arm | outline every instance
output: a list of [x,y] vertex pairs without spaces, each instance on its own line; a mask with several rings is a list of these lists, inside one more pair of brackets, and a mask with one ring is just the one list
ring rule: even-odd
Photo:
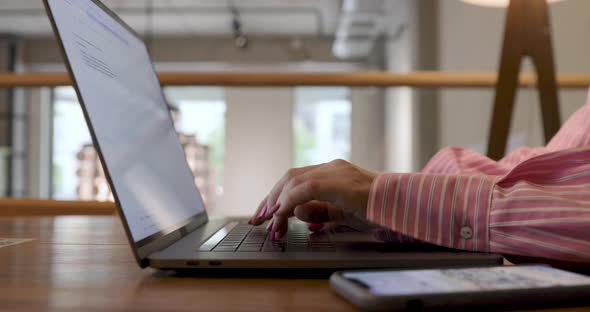
[[287,219],[293,215],[306,222],[328,224],[370,222],[371,230],[375,224],[383,225],[376,234],[384,238],[402,241],[415,239],[454,248],[555,259],[562,261],[590,262],[590,212],[590,192],[586,192],[590,185],[590,123],[586,121],[590,113],[590,96],[588,102],[571,117],[545,148],[519,148],[498,163],[466,148],[447,148],[438,153],[427,165],[422,173],[406,174],[378,174],[339,160],[324,164],[289,170],[260,204],[250,223],[256,225],[271,219],[268,229],[281,238],[287,231]]
[[482,251],[552,259],[567,262],[590,262],[590,147],[549,153],[531,158],[521,163],[503,177],[479,174],[475,175],[418,173],[412,174],[383,174],[374,179],[367,209],[367,219],[397,232],[427,242],[448,247],[474,251]]

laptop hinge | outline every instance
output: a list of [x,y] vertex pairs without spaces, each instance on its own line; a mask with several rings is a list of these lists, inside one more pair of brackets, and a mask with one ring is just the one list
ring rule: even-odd
[[201,225],[207,222],[208,219],[206,214],[203,214],[193,219],[190,223],[183,227],[182,227],[175,231],[157,239],[154,241],[142,247],[138,248],[138,254],[142,259],[147,257],[155,252],[160,251],[168,247],[188,234],[193,231]]

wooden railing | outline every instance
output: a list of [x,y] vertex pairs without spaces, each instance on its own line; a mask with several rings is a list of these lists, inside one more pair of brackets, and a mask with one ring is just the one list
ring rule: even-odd
[[26,199],[18,199],[0,198],[0,217],[24,216],[65,215],[112,215],[116,213],[116,207],[114,203],[110,202],[82,201],[62,201],[48,200]]
[[[476,72],[425,72],[406,73],[372,72],[330,73],[289,72],[285,73],[257,72],[201,72],[197,73],[177,72],[160,73],[159,77],[162,85],[187,86],[231,86],[254,87],[301,86],[338,86],[361,87],[398,87],[402,86],[420,88],[490,88],[495,86],[497,78],[496,73]],[[50,87],[72,85],[68,75],[64,73],[36,73],[24,74],[0,73],[0,88],[23,87]],[[576,89],[587,88],[590,84],[590,74],[562,74],[557,77],[558,86],[562,89]],[[520,87],[536,87],[536,76],[528,73],[520,75]]]
[[[474,72],[466,73],[432,72],[393,73],[383,72],[323,73],[281,73],[259,72],[252,73],[242,72],[223,72],[177,73],[168,72],[158,74],[162,85],[187,86],[202,86],[207,85],[218,86],[263,87],[316,86],[380,87],[450,88],[490,88],[495,86],[497,78],[496,73]],[[117,211],[114,203],[70,201],[0,199],[0,216],[61,215],[112,215]],[[71,85],[71,81],[68,75],[64,73],[34,73],[24,74],[0,73],[0,88],[27,87],[50,87]],[[586,89],[590,84],[590,75],[584,74],[561,74],[556,78],[560,89]],[[525,73],[520,76],[520,87],[536,87],[536,78],[533,74]]]

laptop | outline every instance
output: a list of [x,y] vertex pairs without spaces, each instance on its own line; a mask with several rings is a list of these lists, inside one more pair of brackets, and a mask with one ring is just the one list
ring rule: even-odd
[[390,244],[377,241],[373,235],[349,230],[311,234],[304,223],[294,221],[290,223],[287,238],[276,241],[271,240],[264,226],[254,227],[241,220],[223,219],[209,220],[200,194],[188,165],[148,52],[144,43],[132,29],[103,4],[96,0],[44,0],[45,5],[84,113],[92,138],[114,197],[130,244],[139,266],[175,270],[191,269],[210,271],[228,269],[320,269],[327,270],[369,268],[431,267],[500,264],[503,257],[490,254],[460,252],[424,244]]

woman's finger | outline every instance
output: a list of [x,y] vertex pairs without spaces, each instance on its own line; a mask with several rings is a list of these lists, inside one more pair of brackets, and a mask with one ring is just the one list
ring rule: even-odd
[[294,209],[294,214],[298,219],[311,224],[322,224],[328,222],[337,222],[342,220],[335,219],[340,217],[339,208],[333,204],[328,202],[318,201],[314,200],[298,206]]
[[321,227],[320,231],[328,231],[336,229],[340,224],[341,223],[335,222],[326,222],[328,223],[324,223],[322,229]]
[[296,179],[301,175],[313,170],[323,165],[324,164],[319,164],[305,167],[289,169],[277,183],[273,188],[267,197],[267,202],[268,208],[266,212],[265,219],[271,218],[274,213],[278,210],[280,205],[277,201],[285,185],[289,183],[294,179]]
[[262,216],[266,215],[266,210],[268,210],[267,205],[267,199],[265,196],[265,199],[261,201],[256,211],[252,217],[248,220],[248,223],[254,225],[259,225],[263,222],[262,220]]
[[[332,202],[335,197],[334,188],[330,180],[317,180],[309,176],[304,182],[298,184],[291,188],[285,188],[278,199],[280,206],[274,215],[274,223],[272,232],[277,233],[275,236],[279,238],[286,234],[288,227],[288,216],[294,212],[295,207],[313,200]],[[337,213],[337,211],[331,211],[329,212]]]

